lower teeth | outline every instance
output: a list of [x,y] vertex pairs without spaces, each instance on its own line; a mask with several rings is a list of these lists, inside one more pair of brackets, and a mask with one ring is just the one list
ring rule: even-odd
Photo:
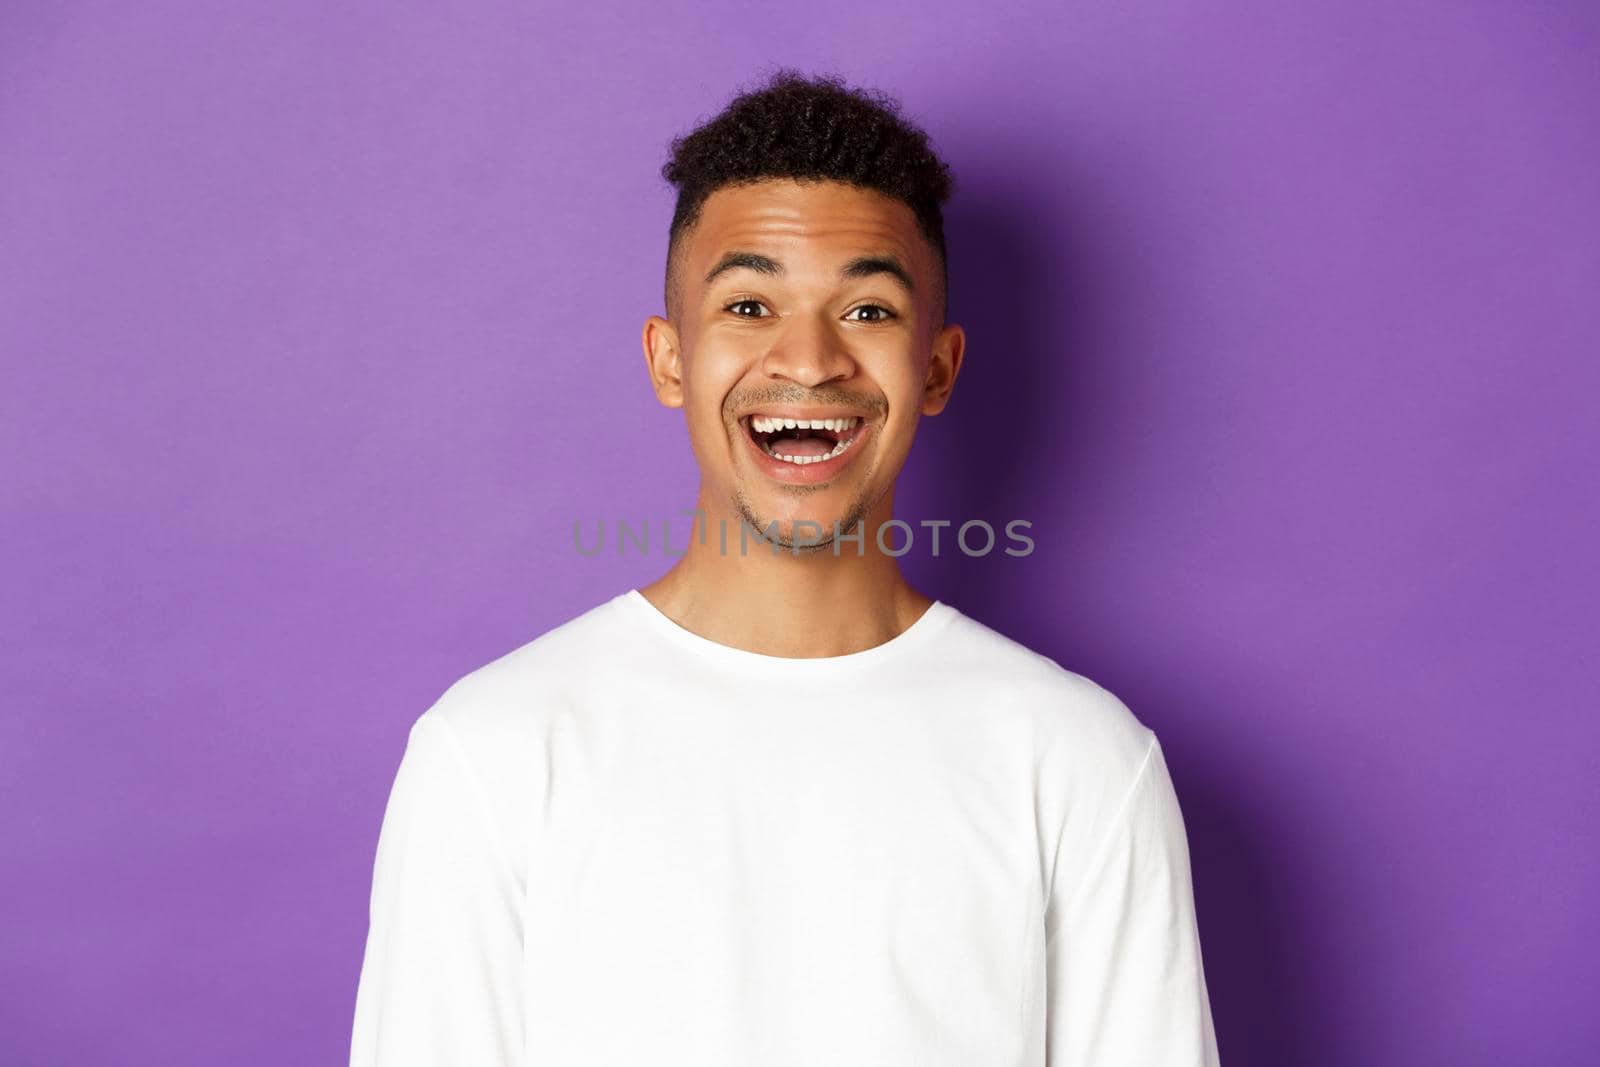
[[763,445],[764,450],[773,457],[793,464],[802,465],[829,460],[836,457],[849,448],[855,439],[853,435],[850,439],[841,441],[828,453],[816,456],[791,456],[774,453],[769,446]]

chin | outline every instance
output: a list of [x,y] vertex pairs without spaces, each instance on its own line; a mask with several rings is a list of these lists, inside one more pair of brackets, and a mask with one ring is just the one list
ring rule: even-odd
[[[736,507],[736,513],[742,515],[745,522],[764,535],[772,523],[777,522],[776,538],[782,547],[792,547],[798,536],[819,543],[822,549],[828,549],[836,533],[848,534],[861,519],[851,521],[850,516],[854,510],[848,506],[815,510],[807,508],[798,513],[781,507],[766,506],[746,492],[739,496],[745,506]],[[847,542],[841,550],[841,554],[852,547],[853,542]],[[810,546],[801,546],[799,550],[803,553]]]

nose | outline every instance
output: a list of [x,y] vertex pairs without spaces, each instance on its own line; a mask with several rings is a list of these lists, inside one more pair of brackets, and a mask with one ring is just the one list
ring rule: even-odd
[[827,382],[851,377],[856,371],[856,362],[843,338],[827,316],[820,314],[813,316],[798,316],[790,322],[762,357],[761,372],[768,378],[786,378],[806,387],[813,388]]

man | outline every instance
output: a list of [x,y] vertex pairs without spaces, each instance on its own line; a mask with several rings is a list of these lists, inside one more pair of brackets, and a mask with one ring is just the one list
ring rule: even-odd
[[1217,1064],[1182,818],[1158,739],[1112,693],[909,586],[879,536],[919,420],[944,408],[963,359],[963,329],[947,322],[941,207],[953,183],[923,135],[882,96],[784,70],[674,146],[664,174],[680,191],[669,240],[665,317],[650,317],[641,338],[659,402],[682,410],[701,473],[697,527],[679,561],[654,584],[622,593],[458,680],[412,726],[379,837],[352,1046],[354,1067],[675,1065],[939,1067]]

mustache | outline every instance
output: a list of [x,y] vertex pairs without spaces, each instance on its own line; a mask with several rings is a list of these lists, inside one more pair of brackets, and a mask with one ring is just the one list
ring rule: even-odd
[[743,391],[729,396],[724,411],[731,421],[739,413],[765,405],[786,405],[840,408],[865,417],[882,415],[888,406],[881,397],[861,395],[840,389],[827,389],[808,390],[798,387],[771,386]]

